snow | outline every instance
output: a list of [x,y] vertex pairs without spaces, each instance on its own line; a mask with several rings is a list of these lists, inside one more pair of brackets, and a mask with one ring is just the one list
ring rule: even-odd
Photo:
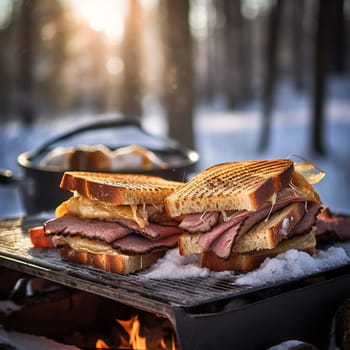
[[203,278],[208,277],[211,275],[218,277],[218,278],[223,277],[223,278],[228,275],[232,275],[232,272],[228,271],[218,272],[213,272],[206,268],[201,268],[199,264],[199,257],[195,255],[189,256],[181,256],[178,251],[178,249],[171,249],[151,267],[144,273],[144,276],[151,279],[161,280],[164,279],[187,279],[199,277]]
[[[268,348],[267,350],[287,350],[296,349],[301,348],[299,349],[305,348],[305,349],[307,348],[304,342],[296,340],[289,340],[287,341],[286,341]],[[311,346],[310,347],[311,349]]]
[[293,278],[298,278],[324,271],[325,269],[343,265],[349,262],[349,258],[343,248],[339,247],[331,247],[326,250],[319,250],[315,256],[311,256],[304,252],[298,251],[293,249],[281,254],[274,258],[268,258],[255,270],[242,275],[236,279],[235,284],[239,285],[260,286],[271,283],[274,283]]
[[0,328],[0,344],[6,344],[7,348],[13,347],[13,349],[20,350],[48,350],[46,349],[55,350],[78,350],[79,348],[69,345],[65,345],[44,337],[16,332],[8,332]]
[[[292,249],[273,258],[268,258],[256,269],[247,273],[238,275],[234,282],[237,285],[242,285],[256,287],[286,281],[292,278],[300,278],[321,272],[327,269],[337,267],[349,263],[350,259],[342,247],[330,247],[325,250],[318,250],[314,257],[306,253]],[[218,272],[210,271],[206,268],[199,267],[199,258],[196,256],[180,256],[177,249],[172,249],[166,253],[164,257],[158,260],[143,276],[153,279],[182,279],[200,277],[204,278],[211,275],[218,278],[222,278],[232,273],[228,271]]]
[[208,269],[199,267],[198,256],[180,256],[177,249],[172,249],[167,252],[164,257],[160,258],[151,268],[144,276],[149,278],[156,279],[181,279],[197,277],[207,277],[210,273]]
[[0,300],[0,313],[3,314],[11,314],[12,312],[20,310],[22,307],[22,306],[15,304],[13,301],[9,300]]

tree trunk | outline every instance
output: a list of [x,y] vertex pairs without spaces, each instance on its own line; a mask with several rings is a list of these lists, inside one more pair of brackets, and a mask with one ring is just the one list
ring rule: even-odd
[[23,0],[20,11],[19,30],[19,75],[18,80],[19,96],[18,105],[20,117],[24,122],[29,124],[32,123],[35,117],[33,95],[33,35],[34,17],[33,19],[34,12],[35,0]]
[[328,1],[330,0],[320,0],[317,21],[317,31],[315,40],[314,59],[314,83],[313,99],[312,122],[311,139],[312,145],[312,149],[319,154],[324,154],[325,152],[323,136],[324,118],[324,111],[326,92],[327,76],[330,70],[330,59],[332,51],[332,39],[334,34],[334,30],[336,15],[337,3],[339,0]]
[[223,15],[225,18],[225,38],[224,36],[226,50],[225,55],[225,70],[224,74],[226,93],[228,100],[229,107],[234,108],[246,101],[249,95],[249,87],[248,82],[250,81],[249,76],[249,57],[246,53],[247,46],[245,42],[247,33],[246,33],[244,20],[240,8],[240,2],[228,0],[224,0],[223,9]]
[[142,114],[142,81],[140,71],[140,39],[142,34],[140,26],[142,22],[141,18],[142,14],[142,8],[138,0],[133,0],[129,2],[129,9],[125,24],[125,31],[122,51],[124,63],[124,75],[122,88],[121,109],[122,114],[126,117],[137,118],[141,118]]
[[164,33],[164,43],[165,61],[164,66],[165,104],[169,128],[169,136],[174,139],[182,143],[188,147],[193,148],[194,144],[193,129],[193,82],[192,59],[192,46],[190,29],[188,20],[189,12],[189,0],[184,1],[164,0],[162,2]]
[[304,77],[303,70],[303,65],[305,61],[303,51],[304,44],[303,35],[303,25],[304,15],[303,17],[304,9],[304,0],[296,0],[292,3],[288,3],[292,6],[292,17],[293,21],[292,25],[293,27],[292,46],[294,53],[293,58],[294,84],[296,91],[301,91],[304,87],[305,83],[303,77]]
[[272,114],[273,105],[275,94],[275,88],[277,77],[277,61],[278,53],[277,55],[279,36],[281,30],[280,25],[280,21],[282,10],[282,4],[283,0],[277,0],[276,5],[273,7],[268,24],[267,39],[267,46],[265,60],[265,76],[263,92],[263,121],[260,145],[259,147],[261,151],[265,150],[268,145],[270,134]]

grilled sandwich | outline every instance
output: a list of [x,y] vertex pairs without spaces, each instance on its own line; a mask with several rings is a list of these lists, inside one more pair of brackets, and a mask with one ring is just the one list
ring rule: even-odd
[[44,223],[45,235],[51,237],[55,246],[59,248],[61,256],[66,259],[121,274],[127,274],[144,269],[150,266],[169,249],[176,246],[178,238],[182,231],[178,226],[178,222],[168,216],[164,208],[164,198],[183,184],[181,182],[171,181],[158,177],[145,175],[80,172],[65,172],[61,180],[60,187],[73,193],[72,197],[58,206],[55,213],[55,218]]
[[218,271],[227,270],[248,271],[257,267],[267,257],[272,257],[288,249],[297,249],[313,254],[316,246],[315,231],[316,216],[321,207],[320,198],[306,178],[295,167],[293,161],[286,159],[277,159],[273,160],[256,160],[240,162],[231,162],[216,165],[204,170],[185,184],[170,194],[165,200],[166,210],[171,218],[182,218],[179,227],[187,232],[179,237],[179,250],[182,255],[200,254],[200,265]]

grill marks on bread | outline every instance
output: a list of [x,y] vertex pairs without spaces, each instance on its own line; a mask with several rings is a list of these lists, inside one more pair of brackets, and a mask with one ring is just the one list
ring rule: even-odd
[[112,204],[117,205],[121,204],[126,205],[135,205],[147,203],[150,204],[159,204],[163,203],[164,198],[183,184],[180,182],[167,180],[156,176],[140,175],[98,173],[86,172],[65,172],[61,181],[60,187],[71,191],[75,191],[90,198]]
[[253,161],[224,163],[211,167],[203,171],[194,178],[166,198],[165,203],[169,215],[174,217],[185,214],[221,210],[255,210],[262,206],[271,196],[273,193],[277,192],[286,186],[290,182],[293,171],[293,161],[286,159],[281,159],[277,160]]
[[[67,201],[59,206],[56,212],[63,215],[44,224],[46,234],[53,236],[55,244],[59,248],[62,258],[83,264],[87,264],[104,270],[122,274],[126,274],[147,268],[154,263],[170,248],[174,247],[177,243],[178,236],[181,232],[165,214],[163,210],[163,199],[184,183],[171,181],[155,176],[128,174],[100,173],[71,171],[65,172],[61,180],[60,187],[73,192],[76,197],[74,202],[77,208]],[[137,220],[137,210],[143,211]],[[73,207],[75,216],[68,214]],[[164,226],[153,222],[163,222]],[[78,207],[86,205],[84,209]],[[146,218],[140,216],[148,214]],[[139,222],[143,219],[142,226]]]
[[[205,170],[167,197],[165,201],[165,206],[170,216],[184,216],[183,225],[190,233],[183,234],[179,237],[178,246],[181,255],[199,254],[201,258],[200,265],[216,271],[230,270],[247,271],[254,269],[267,257],[272,257],[283,251],[294,248],[313,254],[316,245],[315,234],[313,227],[315,215],[320,205],[318,196],[303,177],[294,171],[293,161],[286,159],[238,162],[220,164]],[[206,226],[201,223],[201,213],[217,213],[222,212],[217,222],[206,231],[197,232],[191,228]],[[240,216],[240,221],[235,220]]]

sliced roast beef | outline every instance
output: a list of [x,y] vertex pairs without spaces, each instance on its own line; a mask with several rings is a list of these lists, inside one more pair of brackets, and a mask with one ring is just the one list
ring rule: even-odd
[[163,224],[151,223],[143,228],[140,228],[134,221],[130,220],[120,220],[119,222],[124,226],[131,230],[132,232],[136,232],[150,239],[157,239],[166,237],[171,235],[184,233],[177,225],[172,222]]
[[229,257],[231,253],[234,240],[238,233],[241,223],[239,223],[230,227],[224,232],[220,235],[220,237],[213,242],[210,247],[210,250],[214,251],[217,256],[223,258],[227,258]]
[[219,217],[219,212],[214,212],[216,211],[208,212],[210,211],[203,213],[186,215],[185,217],[181,222],[179,226],[183,229],[193,233],[198,232],[206,232],[210,230],[217,222]]
[[208,250],[209,248],[215,240],[225,232],[238,224],[242,223],[244,219],[251,215],[251,212],[247,211],[237,211],[228,221],[224,222],[221,223],[215,226],[211,231],[201,234],[199,242],[200,246],[205,250]]
[[237,239],[239,239],[239,236],[244,234],[250,230],[251,228],[262,220],[268,218],[268,216],[282,209],[288,205],[294,202],[291,198],[284,197],[280,200],[276,200],[278,201],[273,205],[270,204],[270,205],[263,207],[255,212],[251,212],[251,216],[250,214],[244,221],[239,229]]
[[[202,248],[208,250],[208,249],[213,250],[214,241],[216,246],[215,250],[217,255],[221,257],[227,256],[228,258],[227,251],[219,253],[221,247],[226,246],[228,250],[230,244],[232,249],[234,242],[240,236],[247,232],[255,225],[265,218],[289,204],[288,201],[282,200],[272,206],[270,205],[264,207],[254,212],[242,210],[243,211],[238,211],[227,221],[216,226],[209,232],[202,234],[200,238],[200,244]],[[222,236],[223,242],[220,242]]]
[[[242,236],[252,228],[263,220],[270,215],[276,213],[286,207],[283,203],[277,204],[272,207],[265,207],[255,212],[249,212],[249,215],[244,218],[244,220],[230,227],[215,239],[210,246],[210,250],[214,251],[216,255],[222,258],[228,258],[231,253],[234,242]],[[296,223],[293,223],[293,225],[288,225],[290,229],[285,228],[286,232],[288,231],[288,236],[290,236],[295,227]],[[300,212],[300,217],[304,212],[303,203],[298,203],[298,212]]]
[[173,235],[162,238],[158,240],[151,240],[141,236],[133,233],[127,236],[117,240],[112,243],[113,248],[120,250],[122,253],[135,254],[143,254],[151,251],[156,249],[165,248],[172,248],[176,246],[178,238],[178,235]]
[[[230,213],[230,219],[223,220],[225,225],[223,230],[220,228],[219,230],[221,233],[225,231],[226,222],[233,220],[228,226],[231,226],[240,219],[243,223],[239,230],[239,234],[242,234],[246,232],[253,226],[264,218],[268,217],[268,215],[273,213],[294,202],[306,201],[304,197],[298,196],[291,188],[287,188],[277,194],[276,203],[269,203],[267,204],[259,210],[254,212],[250,212],[245,210]],[[212,233],[205,238],[205,242],[212,235],[211,243],[209,245],[218,237],[217,234],[216,227],[222,225],[219,219],[220,217],[220,212],[216,211],[211,212],[199,213],[186,215],[178,226],[187,231],[193,233],[200,232],[207,234],[215,229],[215,233]],[[203,248],[209,244],[203,242]]]
[[[311,202],[306,202],[305,198],[296,195],[289,189],[288,189],[278,195],[275,203],[271,204],[271,203],[254,212],[244,211],[237,211],[228,221],[217,224],[210,231],[200,234],[199,243],[204,250],[209,250],[214,251],[216,255],[222,258],[227,258],[230,254],[235,241],[247,232],[254,226],[271,215],[281,210],[291,203],[300,202],[305,202],[305,208],[307,212],[305,212],[299,221],[288,234],[288,236],[304,233],[309,230],[315,223],[315,217],[320,208],[319,204]],[[196,216],[199,217],[200,213]]]
[[317,228],[317,235],[319,236],[323,235],[327,233],[335,233],[339,240],[346,240],[350,239],[350,217],[348,216],[338,215],[331,213],[328,207],[324,207],[321,211],[317,216],[316,226]]
[[170,226],[151,223],[149,225],[142,229],[134,222],[130,220],[122,220],[118,223],[114,221],[106,221],[95,219],[84,219],[71,215],[67,215],[47,221],[44,225],[46,235],[58,234],[74,236],[78,235],[82,237],[93,239],[97,239],[105,242],[110,243],[117,239],[124,237],[132,233],[138,233],[150,239],[155,240],[173,235],[180,235],[183,231],[176,226]]
[[298,223],[295,227],[290,236],[294,235],[303,234],[309,232],[312,226],[316,225],[316,218],[317,214],[321,208],[319,204],[315,203],[309,203],[309,202],[305,204],[305,213]]
[[131,230],[114,222],[103,221],[94,219],[82,219],[76,216],[70,215],[66,215],[61,217],[50,220],[44,223],[44,227],[46,235],[51,235],[55,234],[62,235],[79,236],[103,241],[107,243],[110,243],[117,239],[127,236],[131,231]]

